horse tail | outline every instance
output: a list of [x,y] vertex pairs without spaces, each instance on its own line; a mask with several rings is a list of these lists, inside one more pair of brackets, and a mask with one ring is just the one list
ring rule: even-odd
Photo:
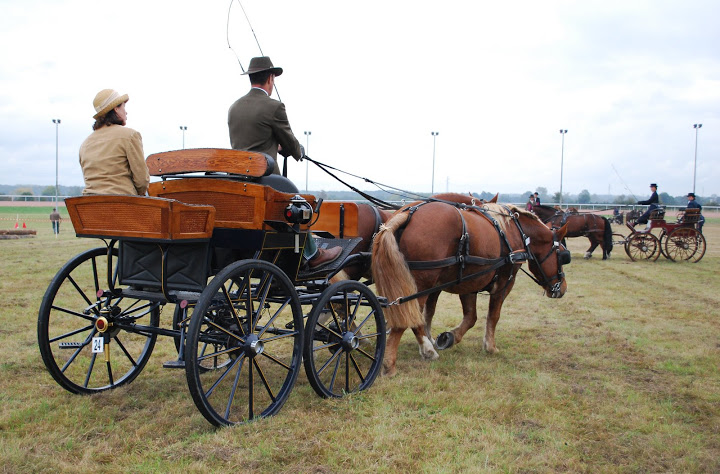
[[609,257],[611,252],[613,248],[613,242],[612,231],[611,226],[609,221],[605,216],[601,216],[604,222],[604,233],[603,237],[604,241],[604,258]]
[[[391,302],[401,297],[417,293],[417,286],[404,257],[399,248],[395,233],[398,229],[407,224],[410,215],[407,211],[396,214],[384,224],[374,238],[372,250],[372,272],[378,294],[385,297]],[[425,325],[417,298],[401,304],[388,306],[384,311],[388,328],[413,328]]]

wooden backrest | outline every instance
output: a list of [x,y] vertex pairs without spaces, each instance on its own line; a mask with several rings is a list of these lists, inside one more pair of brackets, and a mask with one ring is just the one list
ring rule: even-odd
[[[285,221],[284,210],[289,203],[294,194],[279,192],[270,187],[250,182],[211,178],[183,178],[150,183],[148,193],[152,196],[172,199],[191,204],[200,204],[213,206],[216,210],[215,221],[215,227],[261,230],[267,230],[271,228],[264,224],[264,220]],[[311,195],[302,195],[314,207],[317,199]]]
[[210,206],[189,205],[177,201],[143,196],[90,195],[65,199],[66,206],[77,236],[164,240],[196,240],[209,239],[212,235],[215,222],[215,209]]
[[659,220],[664,219],[665,215],[665,209],[663,208],[657,208],[653,210],[652,210],[650,214],[649,219],[654,220]]
[[274,159],[262,153],[244,151],[228,149],[202,148],[198,149],[188,149],[151,154],[146,160],[150,175],[159,176],[198,172],[221,172],[252,177],[261,177],[271,174],[275,166]]
[[697,208],[686,208],[680,220],[684,223],[689,224],[694,224],[700,221],[700,214],[701,209]]

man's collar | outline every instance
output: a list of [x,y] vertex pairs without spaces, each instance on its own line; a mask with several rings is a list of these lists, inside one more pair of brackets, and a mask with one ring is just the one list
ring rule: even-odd
[[263,92],[264,94],[265,92],[265,95],[269,97],[269,95],[263,88],[259,87],[252,87],[252,89],[257,89]]

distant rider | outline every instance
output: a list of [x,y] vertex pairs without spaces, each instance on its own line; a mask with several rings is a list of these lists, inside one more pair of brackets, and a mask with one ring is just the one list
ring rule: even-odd
[[649,199],[644,201],[638,201],[637,204],[642,205],[647,205],[649,206],[645,213],[640,216],[635,223],[634,226],[636,226],[639,224],[647,224],[649,220],[650,215],[653,210],[659,208],[659,197],[657,193],[657,184],[653,182],[650,186],[652,193]]
[[[702,206],[696,201],[696,197],[694,193],[691,192],[687,194],[688,202],[686,208],[690,209],[691,208],[695,208],[700,209],[700,212],[702,212]],[[704,216],[701,215],[698,224],[698,230],[702,233],[702,228],[704,224],[705,220]]]

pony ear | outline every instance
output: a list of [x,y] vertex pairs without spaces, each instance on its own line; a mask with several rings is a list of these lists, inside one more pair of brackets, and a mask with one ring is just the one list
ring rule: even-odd
[[498,192],[492,199],[487,202],[491,203],[497,203],[499,194]]
[[555,234],[558,241],[560,241],[565,238],[568,228],[567,229],[568,224],[566,222],[566,224],[562,226],[559,230],[557,230]]

